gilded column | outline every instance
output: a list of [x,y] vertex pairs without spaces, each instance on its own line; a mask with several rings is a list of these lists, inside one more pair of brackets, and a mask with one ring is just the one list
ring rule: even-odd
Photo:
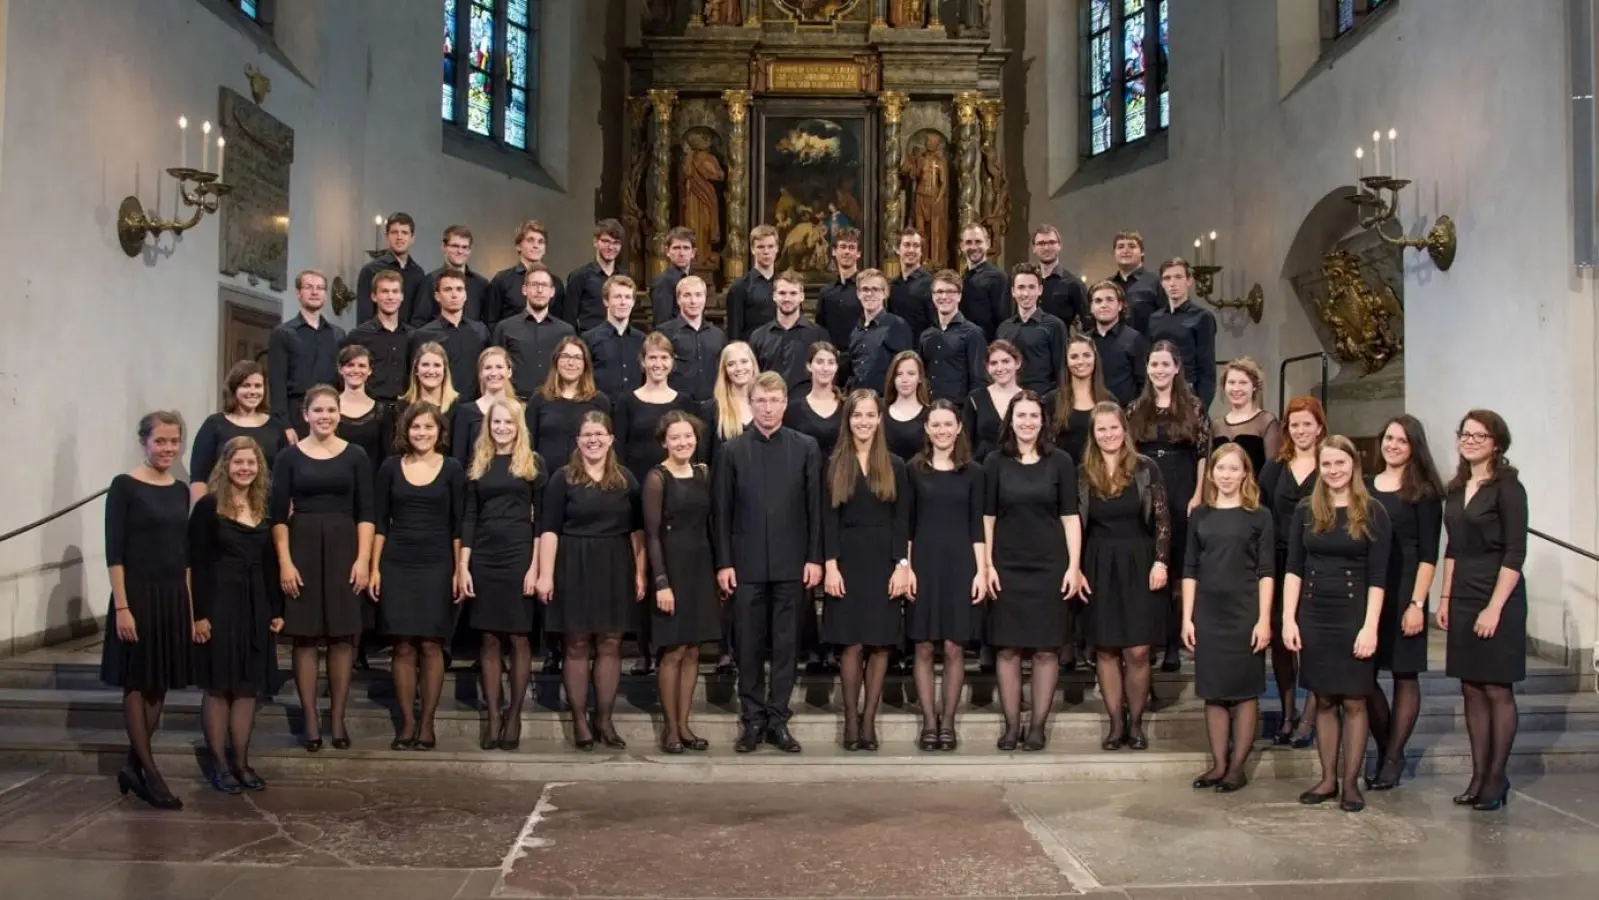
[[652,224],[650,275],[652,280],[664,272],[668,262],[666,255],[666,235],[672,226],[671,197],[672,174],[671,170],[673,141],[672,120],[677,93],[672,89],[652,89],[647,92],[649,102],[654,111],[655,128],[653,161],[650,174],[654,185],[651,219]]
[[980,221],[979,198],[979,178],[978,105],[981,99],[976,92],[966,91],[955,96],[957,154],[958,202],[957,207],[959,228],[964,229],[966,225]]
[[728,143],[729,162],[726,180],[726,211],[723,274],[729,283],[744,275],[748,251],[747,236],[750,229],[748,201],[749,178],[747,121],[751,92],[747,90],[726,90],[722,93],[731,126]]
[[887,28],[889,24],[886,17],[888,4],[888,0],[873,0],[872,7],[873,5],[872,19],[870,29],[880,29]]
[[990,257],[1001,258],[1003,245],[1008,229],[1011,212],[1011,200],[1003,158],[998,149],[998,130],[1003,109],[1002,101],[997,98],[986,98],[979,103],[979,112],[981,127],[981,158],[983,175],[981,208],[983,224],[989,229],[991,242]]
[[882,253],[879,266],[892,278],[899,276],[897,255],[898,233],[904,223],[903,194],[900,184],[901,148],[901,120],[908,99],[902,91],[883,91],[877,98],[882,115],[883,130],[882,175],[881,189],[882,199],[882,216],[880,222]]

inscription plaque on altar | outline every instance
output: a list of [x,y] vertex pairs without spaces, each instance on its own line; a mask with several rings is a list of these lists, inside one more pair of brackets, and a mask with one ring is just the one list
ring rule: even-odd
[[284,290],[287,286],[290,171],[294,154],[294,131],[247,98],[223,86],[219,91],[221,132],[226,141],[226,168],[222,179],[234,188],[220,208],[221,250],[220,271],[227,275],[243,274],[266,280],[274,290]]
[[875,57],[868,55],[863,58],[822,60],[818,59],[774,59],[762,54],[757,56],[753,88],[758,91],[795,94],[851,95],[878,91],[880,69]]

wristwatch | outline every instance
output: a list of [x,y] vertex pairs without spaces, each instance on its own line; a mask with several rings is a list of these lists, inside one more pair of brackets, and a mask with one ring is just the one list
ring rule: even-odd
[[910,560],[907,558],[902,558],[897,561],[896,566],[899,567],[910,567]]

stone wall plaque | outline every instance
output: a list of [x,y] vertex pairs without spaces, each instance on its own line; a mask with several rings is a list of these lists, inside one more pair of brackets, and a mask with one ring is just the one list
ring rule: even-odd
[[880,64],[875,54],[858,54],[848,59],[781,59],[762,53],[756,55],[752,68],[752,88],[759,92],[796,94],[851,95],[877,92],[880,88]]
[[294,131],[247,98],[225,87],[219,89],[221,135],[227,141],[224,180],[234,188],[220,205],[221,240],[220,271],[229,276],[242,274],[267,281],[275,291],[287,288],[290,172],[294,155]]

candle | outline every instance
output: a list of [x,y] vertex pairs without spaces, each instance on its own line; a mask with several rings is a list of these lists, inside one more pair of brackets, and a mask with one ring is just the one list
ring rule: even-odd
[[212,128],[211,124],[208,120],[203,122],[201,127],[202,135],[202,150],[201,171],[208,171],[209,162],[210,136]]
[[1209,232],[1209,264],[1215,267],[1217,259],[1216,246],[1218,234],[1213,230]]
[[219,183],[223,180],[225,144],[225,139],[220,136],[216,139],[217,155],[217,174]]
[[385,218],[381,215],[376,215],[374,219],[376,239],[376,249],[382,250],[384,243],[384,232],[383,227]]
[[1397,129],[1390,128],[1387,135],[1390,143],[1390,167],[1394,176],[1397,178],[1399,171],[1397,152]]
[[1197,266],[1202,262],[1202,257],[1203,253],[1202,248],[1202,237],[1199,237],[1194,240],[1194,246],[1195,250],[1193,263]]
[[1360,191],[1361,183],[1361,179],[1363,176],[1363,155],[1364,157],[1363,147],[1357,147],[1354,154],[1357,161],[1356,187],[1357,193]]
[[186,117],[180,115],[178,122],[180,130],[180,167],[187,168],[187,131],[188,123]]
[[1379,131],[1374,131],[1372,137],[1374,148],[1374,174],[1380,176],[1383,174],[1383,170],[1380,147],[1380,142],[1381,136]]

